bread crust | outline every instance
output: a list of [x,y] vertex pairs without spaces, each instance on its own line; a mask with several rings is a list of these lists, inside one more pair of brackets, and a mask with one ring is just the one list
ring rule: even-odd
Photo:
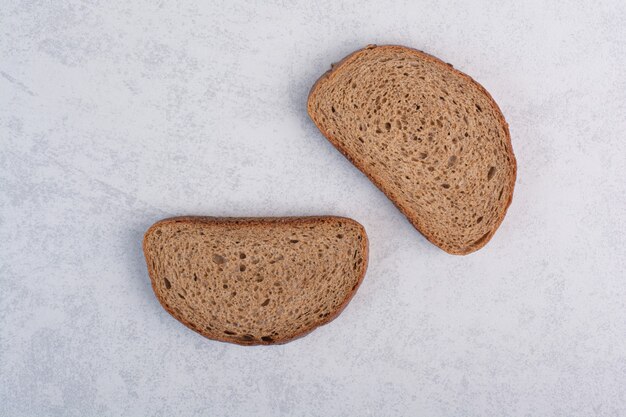
[[[512,202],[517,172],[517,163],[513,151],[508,125],[499,107],[487,90],[470,76],[456,69],[451,65],[431,55],[419,50],[399,45],[369,45],[350,54],[335,64],[316,81],[309,92],[307,103],[307,111],[309,116],[327,140],[376,185],[394,204],[417,230],[430,242],[448,253],[456,255],[466,255],[482,248],[489,242],[501,224]],[[465,250],[458,251],[441,247],[434,240],[419,224],[418,219],[412,218],[408,213],[408,209],[401,203],[392,198],[384,189],[383,185],[372,176],[365,166],[361,165],[350,156],[339,140],[324,128],[314,115],[313,104],[319,86],[338,74],[344,66],[350,63],[365,51],[378,48],[387,50],[410,52],[445,69],[454,73],[476,86],[486,97],[497,115],[505,133],[508,146],[508,153],[512,166],[511,174],[508,182],[511,192],[509,199],[488,235],[474,245],[469,247]]]
[[[259,345],[280,345],[305,336],[317,328],[326,324],[338,317],[347,306],[362,283],[367,269],[369,256],[369,240],[364,227],[358,222],[349,218],[338,216],[314,216],[292,217],[221,217],[199,216],[180,216],[160,220],[151,226],[144,235],[142,246],[153,291],[161,306],[172,316],[187,327],[207,338],[213,340],[246,346]],[[291,336],[269,342],[258,340],[247,341],[234,338],[228,338],[209,333],[200,329],[175,313],[159,295],[156,285],[156,273],[152,267],[147,248],[147,239],[153,230],[166,224],[175,223],[209,223],[217,225],[232,224],[240,224],[244,226],[269,225],[278,223],[289,224],[307,224],[321,222],[333,222],[340,221],[355,225],[363,238],[361,242],[362,257],[363,261],[357,284],[348,294],[342,303],[334,312],[317,324],[309,326]]]

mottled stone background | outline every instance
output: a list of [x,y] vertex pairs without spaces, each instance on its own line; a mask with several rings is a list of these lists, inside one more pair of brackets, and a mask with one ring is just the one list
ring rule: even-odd
[[[303,1],[210,2],[142,0],[3,1],[0,6],[0,416],[9,416],[591,416],[626,416],[626,6],[623,1],[518,2],[466,1],[379,2]],[[495,238],[482,251],[463,258],[445,254],[418,234],[391,203],[323,138],[306,115],[305,102],[310,85],[335,61],[368,43],[400,43],[428,51],[473,76],[494,95],[509,123],[520,170],[513,205]],[[371,240],[370,269],[360,290],[340,318],[306,337],[283,346],[247,348],[209,341],[180,325],[161,308],[152,294],[141,250],[142,233],[159,218],[185,214],[244,216],[336,214],[353,217],[365,225]]]

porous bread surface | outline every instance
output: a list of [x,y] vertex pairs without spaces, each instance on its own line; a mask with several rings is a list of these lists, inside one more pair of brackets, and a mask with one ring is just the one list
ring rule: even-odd
[[303,335],[336,317],[349,301],[361,282],[366,270],[368,251],[367,236],[363,227],[351,219],[336,217],[272,218],[248,218],[242,219],[195,217],[165,219],[152,226],[145,234],[143,246],[153,290],[163,307],[179,321],[208,338],[245,345],[282,343]]
[[401,46],[371,46],[351,54],[321,77],[311,90],[308,101],[309,115],[328,140],[373,181],[396,205],[428,240],[451,254],[467,254],[484,246],[491,238],[502,221],[512,198],[516,174],[516,165],[507,124],[497,105],[485,89],[468,76],[456,70],[450,65],[422,52]]

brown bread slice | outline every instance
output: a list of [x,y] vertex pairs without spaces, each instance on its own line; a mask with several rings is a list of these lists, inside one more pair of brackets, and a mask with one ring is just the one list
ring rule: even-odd
[[447,252],[454,254],[467,254],[485,246],[501,223],[511,202],[516,175],[516,165],[507,124],[498,106],[482,86],[450,65],[420,51],[400,46],[370,46],[348,56],[320,78],[313,87],[308,98],[308,114],[326,138],[383,191],[427,239]]
[[178,320],[195,331],[211,339],[247,345],[284,343],[305,334],[337,317],[353,296],[365,274],[368,257],[368,240],[364,228],[354,220],[338,217],[267,218],[234,218],[183,217],[163,220],[151,226],[144,236],[143,248],[153,289],[161,305]]

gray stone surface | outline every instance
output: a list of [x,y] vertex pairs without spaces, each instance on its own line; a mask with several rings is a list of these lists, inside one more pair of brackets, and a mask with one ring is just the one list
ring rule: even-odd
[[[205,2],[119,1],[4,1],[0,7],[0,416],[379,416],[383,415],[464,416],[626,416],[626,48],[626,7],[622,1],[587,2],[391,1],[349,3],[338,1]],[[499,232],[485,249],[466,257],[449,256],[424,240],[381,193],[322,137],[305,113],[307,90],[332,62],[369,43],[400,43],[430,52],[475,77],[493,94],[508,120],[519,165],[514,202]],[[370,268],[361,289],[339,319],[285,346],[247,348],[209,341],[186,329],[162,310],[151,291],[140,246],[143,231],[158,218],[183,214],[246,216],[332,214],[350,216],[365,224],[371,240]]]

